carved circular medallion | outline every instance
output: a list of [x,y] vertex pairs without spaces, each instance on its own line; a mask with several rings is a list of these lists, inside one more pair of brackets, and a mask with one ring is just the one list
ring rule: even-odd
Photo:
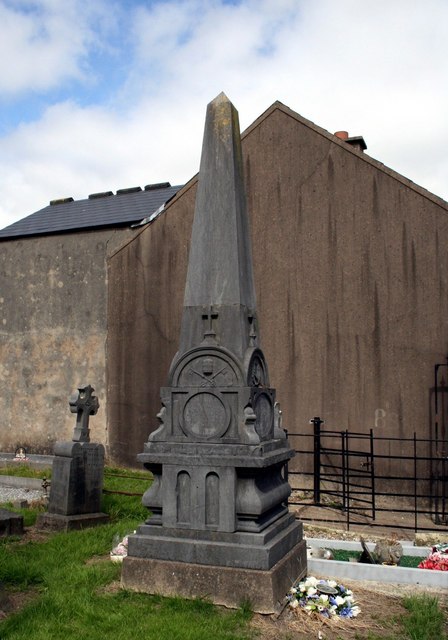
[[256,416],[255,429],[262,440],[273,438],[273,407],[270,398],[264,393],[260,393],[256,399],[255,403],[254,412]]
[[211,388],[233,386],[237,383],[238,379],[231,363],[220,355],[216,355],[212,353],[203,352],[198,356],[190,360],[184,365],[179,374],[177,386],[194,387],[209,387]]
[[228,427],[229,423],[229,419],[225,405],[217,395],[209,392],[201,392],[191,396],[185,404],[183,414],[183,424],[184,430],[197,439],[208,439],[220,437],[224,434]]

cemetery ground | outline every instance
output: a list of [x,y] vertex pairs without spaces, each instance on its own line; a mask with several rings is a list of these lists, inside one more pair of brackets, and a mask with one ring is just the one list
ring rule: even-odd
[[[179,598],[165,598],[129,592],[120,588],[120,565],[109,561],[113,538],[133,531],[147,516],[138,496],[105,494],[103,509],[111,516],[110,524],[68,533],[44,533],[37,530],[34,523],[38,514],[46,509],[43,504],[35,503],[29,508],[20,510],[25,519],[26,534],[21,538],[0,538],[0,640],[46,639],[121,640],[247,640],[448,640],[448,602],[438,593],[421,587],[388,585],[345,580],[345,585],[352,589],[361,608],[359,617],[352,620],[328,620],[285,609],[279,618],[251,614],[249,603],[243,604],[239,610],[228,610],[201,599],[190,601]],[[144,473],[109,469],[105,485],[107,489],[133,493],[142,493],[142,478],[148,479]],[[22,469],[21,473],[32,475],[37,472]],[[308,527],[308,538],[314,531]]]

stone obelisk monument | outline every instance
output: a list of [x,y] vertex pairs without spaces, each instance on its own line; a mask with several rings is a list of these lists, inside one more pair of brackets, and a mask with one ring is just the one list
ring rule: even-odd
[[206,596],[216,603],[236,607],[248,599],[255,611],[271,613],[295,580],[306,572],[306,552],[301,525],[288,510],[287,501],[291,489],[285,478],[285,465],[294,454],[281,427],[274,389],[270,388],[267,365],[259,341],[239,127],[237,111],[223,93],[208,105],[191,242],[179,348],[170,368],[167,387],[161,389],[162,408],[158,416],[160,426],[149,438],[138,458],[154,476],[153,484],[142,499],[152,514],[129,540],[128,556],[123,563],[122,582],[126,588],[165,595]]

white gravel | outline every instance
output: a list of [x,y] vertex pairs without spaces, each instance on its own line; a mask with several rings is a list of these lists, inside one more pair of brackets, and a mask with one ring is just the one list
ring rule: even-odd
[[12,487],[0,486],[0,504],[8,502],[26,501],[30,502],[35,500],[39,500],[45,496],[45,493],[41,490],[18,488],[20,487]]

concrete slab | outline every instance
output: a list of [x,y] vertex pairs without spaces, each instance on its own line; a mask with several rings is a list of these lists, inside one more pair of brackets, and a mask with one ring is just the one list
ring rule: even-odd
[[[361,551],[362,549],[359,541],[339,540],[320,538],[307,538],[307,546],[329,549],[337,549],[351,551]],[[411,545],[408,540],[401,540],[400,543],[403,549],[403,555],[418,557],[426,557],[431,550],[431,547],[426,547]],[[366,544],[370,551],[373,551],[376,543],[374,542],[367,542]]]
[[347,578],[354,580],[358,580],[402,584],[416,584],[434,587],[439,589],[443,589],[448,592],[448,577],[444,571],[439,571],[399,567],[394,567],[379,565],[373,565],[327,560],[317,560],[312,558],[308,560],[308,574],[313,575],[317,574],[326,578],[332,578],[336,579]]
[[36,490],[40,490],[44,491],[42,485],[43,480],[38,478],[32,478],[17,476],[4,475],[0,475],[0,486],[15,487]]
[[[327,578],[374,581],[379,582],[402,584],[417,584],[448,590],[448,576],[446,572],[414,568],[400,567],[395,567],[310,558],[308,558],[308,575],[318,574]],[[331,549],[352,550],[361,550],[360,542],[326,539],[310,538],[306,540],[308,546]],[[425,557],[431,549],[423,547],[410,546],[408,541],[402,541],[404,555],[416,557],[420,556]],[[367,543],[369,550],[373,550],[375,543]]]

